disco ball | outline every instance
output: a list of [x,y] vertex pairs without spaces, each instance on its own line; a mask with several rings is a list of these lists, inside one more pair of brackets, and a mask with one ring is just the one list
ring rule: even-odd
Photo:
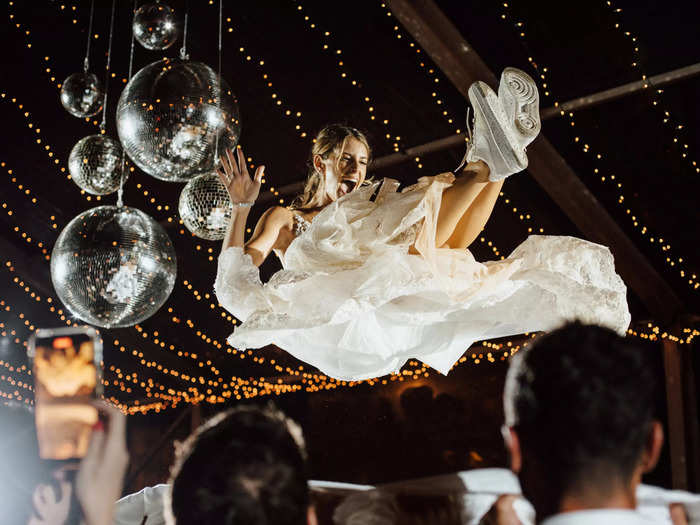
[[61,84],[60,99],[63,106],[71,115],[81,118],[93,116],[99,112],[102,108],[104,93],[100,82],[96,75],[85,71],[72,74]]
[[189,181],[182,190],[179,200],[179,214],[188,230],[197,237],[208,240],[222,240],[232,216],[233,208],[228,193],[216,174],[212,173],[198,176]]
[[152,316],[169,296],[174,286],[176,275],[176,255],[172,244],[164,229],[148,215],[133,207],[100,206],[83,212],[72,220],[59,235],[51,255],[51,278],[58,297],[72,314],[90,324],[107,328],[131,326]]
[[121,181],[123,151],[118,141],[104,135],[90,135],[79,140],[71,151],[68,162],[69,171],[74,182],[82,189],[94,195],[106,195],[112,193],[118,189]]
[[164,50],[171,46],[177,38],[179,31],[178,22],[173,11],[169,6],[161,4],[158,2],[141,6],[134,14],[133,25],[133,34],[137,41],[146,48],[150,50]]
[[198,175],[212,172],[215,166],[217,140],[219,153],[236,146],[240,135],[240,124],[237,99],[225,82],[221,91],[217,74],[206,64],[186,60],[165,58],[141,69],[128,83],[119,99],[116,118],[119,137],[124,149],[133,162],[146,173],[165,181],[186,181]]

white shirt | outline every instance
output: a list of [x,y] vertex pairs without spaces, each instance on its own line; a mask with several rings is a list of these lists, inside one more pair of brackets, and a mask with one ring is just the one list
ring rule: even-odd
[[540,525],[643,525],[651,525],[659,522],[649,520],[636,511],[619,509],[602,509],[598,510],[590,510],[570,512],[554,515],[544,520]]

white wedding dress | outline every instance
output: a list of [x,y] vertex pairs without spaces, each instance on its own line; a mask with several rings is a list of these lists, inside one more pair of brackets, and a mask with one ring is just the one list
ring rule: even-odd
[[[603,325],[623,334],[630,322],[625,285],[616,272],[609,248],[569,236],[530,236],[504,260],[478,263],[468,250],[435,249],[436,222],[443,190],[455,179],[450,173],[421,179],[418,184],[398,193],[398,182],[386,178],[375,200],[371,200],[379,182],[360,188],[324,208],[291,243],[282,259],[283,267],[264,285],[250,257],[237,247],[227,248],[219,257],[215,289],[219,302],[242,322],[227,341],[237,349],[256,348],[274,344],[331,377],[343,380],[363,380],[398,371],[407,360],[415,358],[444,374],[475,341],[537,331],[548,331],[572,319]],[[408,254],[409,247],[414,244],[420,255]]]

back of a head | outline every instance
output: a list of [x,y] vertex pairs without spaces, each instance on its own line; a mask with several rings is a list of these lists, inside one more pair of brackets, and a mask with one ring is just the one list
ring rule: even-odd
[[561,494],[592,484],[603,489],[613,483],[628,483],[639,462],[648,438],[654,414],[656,387],[656,376],[648,353],[605,328],[572,323],[537,340],[532,346],[514,357],[507,376],[504,396],[506,424],[517,431],[522,455],[523,469],[536,470],[539,477],[546,473],[546,484]]
[[298,427],[276,410],[243,406],[220,414],[202,426],[182,446],[171,474],[171,510],[177,525],[252,525],[277,524],[301,525],[306,523],[309,495],[302,438]]

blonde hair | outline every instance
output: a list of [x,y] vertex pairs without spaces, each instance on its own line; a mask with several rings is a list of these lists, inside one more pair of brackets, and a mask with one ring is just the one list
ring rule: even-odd
[[303,209],[316,208],[323,205],[325,194],[325,183],[321,175],[314,166],[314,158],[317,154],[324,160],[329,158],[333,153],[337,153],[336,164],[338,170],[341,158],[341,154],[345,147],[348,139],[352,137],[359,141],[367,148],[369,157],[371,153],[371,149],[365,135],[358,129],[340,124],[331,124],[320,130],[314,140],[310,155],[309,170],[302,194],[295,198],[290,207],[292,209]]

